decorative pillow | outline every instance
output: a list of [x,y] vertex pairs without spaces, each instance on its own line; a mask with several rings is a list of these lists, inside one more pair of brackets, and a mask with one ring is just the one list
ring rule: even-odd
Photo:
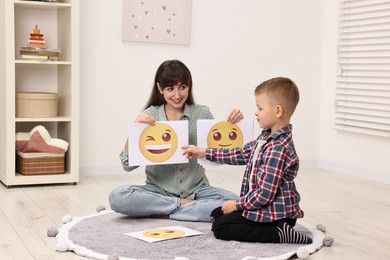
[[20,132],[16,133],[16,150],[18,151],[27,153],[32,152],[55,153],[64,153],[68,150],[69,143],[61,139],[52,138],[47,130],[44,126],[39,125],[35,127],[29,132]]

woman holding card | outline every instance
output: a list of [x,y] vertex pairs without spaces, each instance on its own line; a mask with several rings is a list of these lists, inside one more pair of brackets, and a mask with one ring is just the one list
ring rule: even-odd
[[[124,185],[113,190],[109,196],[110,206],[115,211],[133,217],[152,217],[167,218],[185,221],[210,221],[210,214],[213,209],[221,205],[224,201],[238,199],[237,195],[229,191],[210,186],[203,167],[198,164],[196,159],[190,159],[189,163],[160,165],[149,165],[145,167],[146,179],[145,185]],[[180,60],[169,60],[162,63],[156,72],[153,90],[143,112],[136,116],[135,122],[147,123],[153,126],[157,121],[188,120],[189,128],[189,144],[196,144],[196,122],[200,119],[214,119],[207,106],[195,104],[192,92],[192,79],[190,71]],[[127,171],[133,171],[138,166],[128,166],[128,141],[120,154],[123,168]],[[227,120],[231,123],[235,123],[244,118],[239,109],[233,109],[229,114]]]

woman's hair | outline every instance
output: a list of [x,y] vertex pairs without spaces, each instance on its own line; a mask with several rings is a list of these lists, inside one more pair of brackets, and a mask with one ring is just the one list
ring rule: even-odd
[[189,70],[184,63],[178,60],[167,60],[162,63],[159,67],[156,72],[153,89],[149,98],[145,106],[145,109],[151,106],[159,106],[165,104],[166,102],[163,95],[160,92],[156,84],[159,83],[160,87],[163,89],[170,87],[179,83],[187,85],[189,89],[187,101],[186,99],[185,104],[195,104],[192,92],[192,78],[191,74]]
[[268,95],[271,99],[273,103],[282,105],[285,108],[288,115],[291,117],[295,110],[300,98],[298,87],[296,85],[291,79],[283,77],[276,77],[265,81],[255,88],[255,95],[259,95],[264,93]]

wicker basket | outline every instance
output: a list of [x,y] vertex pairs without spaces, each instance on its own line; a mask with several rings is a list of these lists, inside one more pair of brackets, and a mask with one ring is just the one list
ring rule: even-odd
[[40,175],[59,174],[63,174],[65,171],[65,154],[41,153],[28,153],[16,152],[16,171],[24,175]]

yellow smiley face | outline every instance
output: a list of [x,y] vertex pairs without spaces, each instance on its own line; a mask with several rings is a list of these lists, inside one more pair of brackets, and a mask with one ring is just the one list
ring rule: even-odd
[[144,232],[143,231],[143,235],[147,237],[160,239],[169,238],[176,238],[185,235],[185,232],[181,230],[173,229],[155,229],[153,230],[148,230]]
[[226,148],[243,147],[243,135],[241,129],[235,124],[230,123],[226,121],[220,121],[210,128],[207,138],[207,144],[209,148]]
[[177,135],[173,128],[166,124],[157,122],[155,125],[150,125],[145,128],[142,132],[139,138],[139,148],[143,156],[150,161],[155,162],[162,162],[166,161],[173,156],[177,149],[178,144],[178,140]]

